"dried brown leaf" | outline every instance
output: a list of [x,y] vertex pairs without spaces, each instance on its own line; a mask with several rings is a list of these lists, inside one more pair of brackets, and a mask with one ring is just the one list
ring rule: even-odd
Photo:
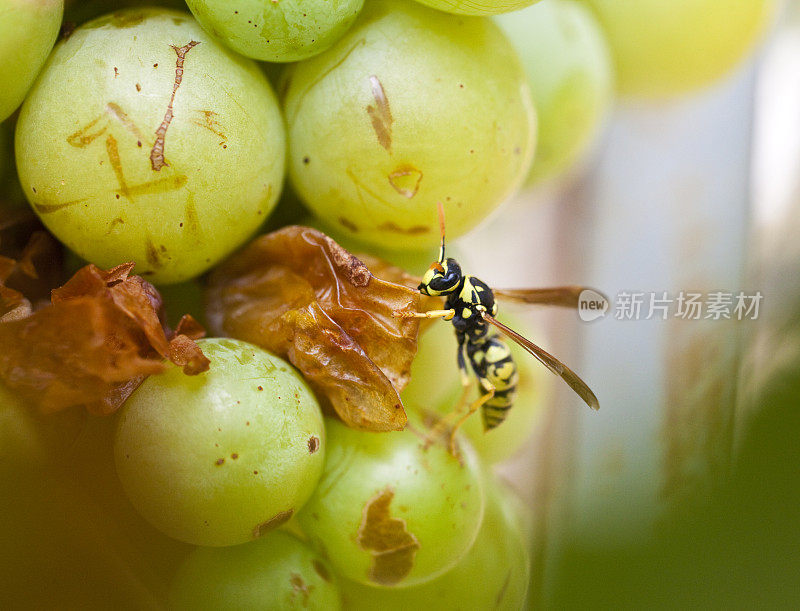
[[399,430],[405,426],[406,418],[398,393],[408,381],[419,328],[418,320],[394,318],[395,310],[415,310],[419,304],[419,293],[407,287],[375,277],[364,264],[323,233],[307,227],[291,226],[260,237],[217,269],[212,276],[209,289],[209,322],[214,332],[252,342],[289,359],[350,427],[376,431]]
[[[191,338],[181,333],[172,334],[163,324],[161,298],[155,288],[140,277],[130,275],[134,264],[128,263],[106,271],[91,265],[82,268],[63,286],[52,291],[51,304],[24,316],[10,317],[8,312],[0,321],[0,377],[6,385],[46,411],[54,411],[80,405],[95,413],[107,414],[116,410],[147,375],[162,372],[165,358],[182,367],[187,374],[200,373],[208,368],[209,362]],[[4,287],[3,275],[11,265],[8,260],[0,260],[0,300],[24,299],[20,293]],[[190,318],[181,324],[195,338],[202,334],[196,323]],[[11,261],[17,268],[24,264]]]

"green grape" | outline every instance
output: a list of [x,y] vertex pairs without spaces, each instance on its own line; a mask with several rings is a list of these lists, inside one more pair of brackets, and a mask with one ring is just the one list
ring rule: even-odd
[[329,443],[325,472],[316,491],[298,517],[302,529],[341,575],[364,584],[405,587],[429,581],[457,563],[465,554],[475,539],[482,519],[484,500],[479,466],[472,450],[467,445],[462,448],[463,463],[448,453],[443,444],[435,444],[425,449],[423,440],[414,432],[369,433],[350,429],[339,421],[327,421]]
[[[505,421],[498,427],[489,431],[484,431],[481,414],[477,412],[470,417],[461,428],[483,460],[490,463],[500,462],[511,457],[529,440],[533,429],[539,421],[552,383],[551,374],[523,349],[508,339],[518,369],[519,379],[517,395]],[[462,388],[456,363],[457,343],[452,326],[440,322],[432,325],[420,335],[417,353],[411,367],[411,380],[400,395],[406,409],[422,413],[429,412],[441,416],[451,413],[457,406],[462,392]],[[532,338],[537,336],[504,314],[501,319],[513,328]],[[477,398],[477,387],[473,386],[466,406]]]
[[64,6],[64,0],[3,0],[0,4],[0,82],[3,86],[0,90],[0,123],[10,116],[22,102],[45,62],[57,38],[61,23]]
[[16,135],[17,164],[24,192],[46,226],[65,244],[83,258],[105,268],[130,260],[137,262],[137,272],[156,283],[167,284],[188,280],[211,267],[243,242],[259,227],[278,199],[284,172],[284,133],[280,112],[269,84],[255,63],[240,57],[214,42],[188,14],[155,9],[129,9],[87,23],[58,45],[22,108]]
[[491,15],[513,11],[517,11],[540,0],[445,0],[416,0],[421,3],[444,12],[467,15]]
[[230,548],[199,548],[194,551],[180,568],[171,588],[169,608],[177,610],[248,610],[252,609],[271,610],[306,609],[324,611],[335,611],[341,607],[339,591],[324,560],[291,534],[280,531],[268,534],[259,541]]
[[324,51],[341,38],[359,14],[365,0],[342,0],[335,2],[316,0],[316,4],[307,0],[235,0],[187,0],[187,4],[201,25],[219,40],[234,50],[248,57],[271,62],[292,62],[305,59]]
[[119,477],[133,505],[153,525],[174,538],[199,545],[222,546],[248,542],[289,519],[310,496],[323,470],[324,427],[318,403],[298,373],[282,360],[250,344],[234,340],[212,339],[199,342],[211,365],[210,370],[197,376],[185,376],[178,367],[149,378],[127,399],[119,419],[115,443],[115,460]]
[[776,0],[584,0],[596,13],[609,41],[617,72],[618,90],[624,96],[644,98],[661,98],[698,89],[718,79],[730,71],[752,48],[769,23],[776,6]]
[[[179,563],[193,548],[168,537],[145,522],[127,500],[115,473],[113,450],[114,418],[87,416],[79,411],[72,414],[63,412],[30,416],[49,456],[44,467],[33,474],[27,465],[27,478],[16,481],[12,494],[0,494],[0,537],[3,543],[0,572],[3,577],[3,608],[24,609],[105,609],[117,607],[128,609],[161,608],[154,601],[165,599],[168,585]],[[0,438],[6,441],[4,421],[0,407]],[[23,460],[12,448],[8,458],[22,464]],[[0,448],[0,472],[8,464]],[[70,417],[73,421],[71,429],[63,427]],[[36,413],[29,407],[28,415]]]
[[396,250],[435,247],[440,238],[436,204],[440,201],[446,209],[448,235],[453,238],[476,226],[488,213],[516,190],[530,166],[535,143],[535,113],[522,67],[512,46],[491,20],[450,15],[402,0],[375,0],[368,3],[353,28],[327,52],[289,67],[282,77],[290,147],[289,159],[290,175],[298,193],[316,216],[362,241]]
[[439,611],[518,611],[524,607],[530,572],[530,562],[526,541],[514,499],[495,482],[487,484],[486,512],[479,534],[473,546],[454,568],[432,581],[415,587],[390,589],[370,587],[342,579],[341,587],[345,609],[356,611],[405,611],[411,609],[435,609]]
[[548,0],[518,12],[499,16],[495,18],[516,48],[527,73],[539,119],[539,132],[535,161],[529,177],[531,184],[553,176],[566,170],[579,159],[592,142],[610,108],[614,93],[613,67],[609,48],[597,20],[587,8],[571,0]]

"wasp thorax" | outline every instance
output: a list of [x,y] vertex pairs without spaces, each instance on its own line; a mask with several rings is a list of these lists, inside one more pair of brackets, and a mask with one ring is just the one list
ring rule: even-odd
[[422,283],[418,286],[418,290],[425,295],[436,296],[440,296],[449,294],[455,291],[458,287],[462,279],[462,273],[460,265],[453,258],[447,258],[444,263],[436,262],[429,268],[423,278]]

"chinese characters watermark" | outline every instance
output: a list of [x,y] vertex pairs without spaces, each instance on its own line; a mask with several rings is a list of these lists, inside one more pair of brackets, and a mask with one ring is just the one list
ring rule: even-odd
[[585,289],[580,296],[578,310],[581,319],[588,322],[605,316],[609,311],[613,311],[613,317],[617,320],[666,320],[670,319],[693,320],[758,320],[763,295],[759,290],[755,293],[716,291],[706,293],[686,291],[671,294],[667,291],[623,291],[617,294],[612,307],[607,298],[595,291]]

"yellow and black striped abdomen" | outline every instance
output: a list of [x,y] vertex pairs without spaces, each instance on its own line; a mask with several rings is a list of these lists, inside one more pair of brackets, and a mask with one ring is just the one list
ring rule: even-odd
[[[479,343],[468,344],[467,353],[476,375],[490,384],[494,389],[494,395],[482,405],[482,413],[485,430],[493,429],[503,422],[509,409],[513,406],[518,380],[517,369],[509,348],[498,336],[492,336]],[[481,383],[480,388],[483,394],[489,393]]]

